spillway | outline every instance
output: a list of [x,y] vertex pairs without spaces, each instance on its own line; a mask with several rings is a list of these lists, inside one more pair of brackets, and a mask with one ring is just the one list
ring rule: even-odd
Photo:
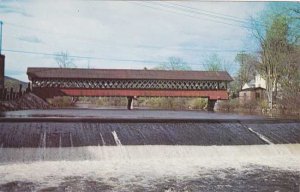
[[132,118],[73,118],[52,117],[48,118],[18,118],[2,118],[0,125],[0,191],[129,191],[229,191],[298,191],[300,183],[300,122],[296,120],[243,119],[200,119],[140,118],[136,119]]
[[293,121],[286,122],[268,121],[227,121],[223,120],[207,121],[203,120],[199,121],[170,121],[142,120],[127,121],[123,120],[105,121],[101,120],[92,122],[86,122],[82,121],[76,122],[71,118],[64,122],[52,120],[36,122],[25,121],[13,122],[4,122],[0,124],[0,146],[5,147],[12,147],[16,148],[27,147],[71,147],[107,145],[105,146],[118,145],[115,139],[116,135],[123,145],[249,145],[268,144],[268,142],[256,133],[263,135],[272,143],[277,144],[300,143],[300,123]]

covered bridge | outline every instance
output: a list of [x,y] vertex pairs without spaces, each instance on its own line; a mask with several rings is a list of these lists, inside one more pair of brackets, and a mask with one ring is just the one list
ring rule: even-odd
[[90,69],[68,68],[28,68],[27,71],[28,78],[32,81],[32,89],[34,93],[43,98],[50,98],[56,96],[61,96],[65,95],[72,96],[123,96],[128,98],[128,105],[130,107],[133,97],[207,97],[212,108],[217,100],[223,100],[228,99],[227,85],[232,79],[230,75],[224,71],[177,71],[155,70],[108,69]]

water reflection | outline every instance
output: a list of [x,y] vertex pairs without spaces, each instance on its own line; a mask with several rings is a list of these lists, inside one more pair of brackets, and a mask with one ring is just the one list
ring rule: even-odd
[[25,110],[15,111],[1,112],[0,115],[2,117],[86,117],[109,118],[121,118],[119,119],[128,118],[154,118],[159,119],[163,118],[174,119],[261,119],[265,117],[257,115],[242,115],[227,113],[212,112],[198,111],[180,111],[158,110],[143,110],[135,109],[137,110],[113,109],[48,109],[46,110]]

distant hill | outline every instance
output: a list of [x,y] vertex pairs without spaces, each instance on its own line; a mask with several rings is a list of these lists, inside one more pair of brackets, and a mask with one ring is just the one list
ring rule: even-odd
[[27,87],[27,84],[29,83],[21,81],[17,79],[11,77],[5,76],[5,89],[6,87],[9,91],[11,87],[16,91],[20,90],[19,89],[19,85],[22,84],[22,88],[24,91]]

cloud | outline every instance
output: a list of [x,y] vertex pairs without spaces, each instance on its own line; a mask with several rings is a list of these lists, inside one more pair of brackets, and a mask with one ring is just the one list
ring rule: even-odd
[[[18,14],[22,16],[30,17],[33,16],[29,14],[22,8],[16,7],[13,5],[8,5],[10,4],[4,5],[6,4],[0,4],[0,13],[9,14]],[[4,1],[7,2],[9,1]]]
[[[215,18],[193,13],[183,13],[177,9],[158,6],[158,4],[168,5],[175,3],[201,10],[205,10],[231,16],[235,18],[247,19],[250,15],[255,15],[264,8],[265,3],[261,2],[174,2],[142,2],[120,1],[116,2],[100,1],[1,1],[0,10],[1,18],[4,22],[3,49],[20,50],[35,52],[54,53],[62,51],[68,51],[70,55],[87,56],[101,58],[105,58],[159,61],[155,63],[150,63],[94,59],[74,59],[75,64],[79,67],[85,67],[89,65],[95,68],[129,68],[140,69],[144,67],[151,68],[166,60],[171,56],[181,57],[187,63],[200,64],[191,66],[196,70],[202,70],[201,65],[214,50],[237,50],[246,49],[249,30],[238,26],[236,22],[220,20],[224,22],[231,22],[233,26],[214,21]],[[24,71],[23,80],[26,80],[26,67],[33,66],[58,67],[53,57],[21,53],[4,52],[6,56],[7,68],[9,72],[16,69]],[[233,62],[236,52],[216,52],[226,61]],[[21,12],[32,15],[30,17],[23,17]],[[148,5],[155,8],[150,8],[144,5]]]
[[19,40],[31,43],[42,43],[42,41],[38,38],[35,36],[22,36],[18,38]]

